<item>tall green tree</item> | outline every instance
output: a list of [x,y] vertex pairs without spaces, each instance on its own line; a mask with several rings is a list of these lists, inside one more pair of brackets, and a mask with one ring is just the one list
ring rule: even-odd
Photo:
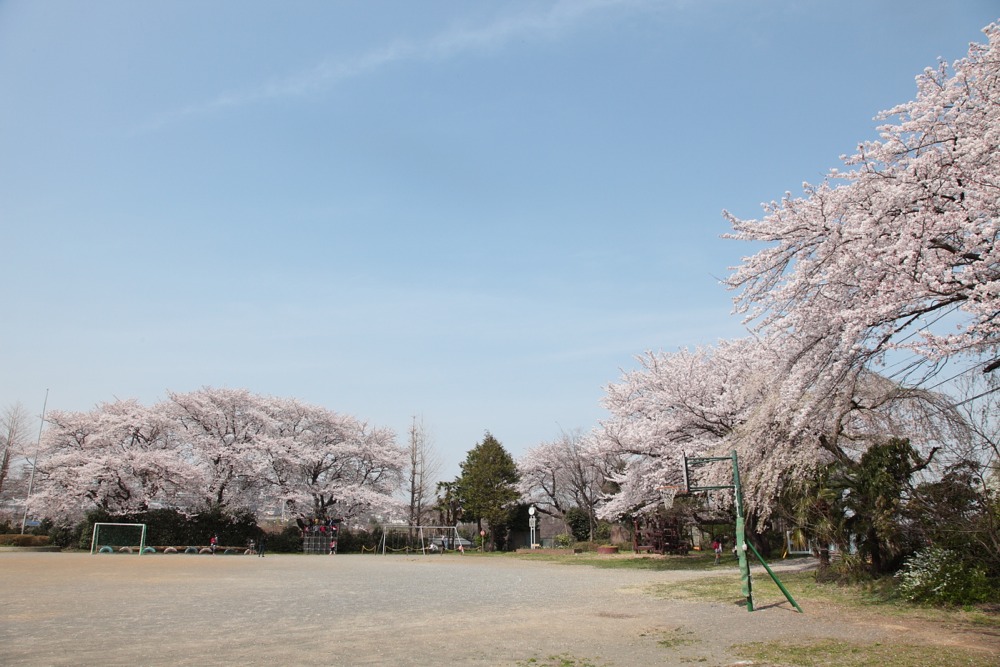
[[862,457],[859,464],[849,474],[850,491],[845,500],[845,507],[852,512],[846,521],[846,528],[855,537],[859,554],[868,562],[871,574],[877,576],[894,572],[908,549],[908,532],[904,525],[903,510],[912,491],[911,480],[914,474],[927,466],[936,450],[932,450],[927,459],[922,459],[906,438],[890,438],[887,442],[872,444]]
[[466,459],[461,465],[461,475],[456,479],[457,494],[461,500],[464,518],[477,522],[480,532],[485,520],[490,530],[490,545],[496,549],[497,537],[505,536],[512,512],[519,497],[517,489],[518,475],[515,461],[502,445],[490,432],[486,431],[482,442],[468,452]]
[[438,482],[436,487],[437,491],[437,504],[434,506],[438,513],[440,525],[445,526],[456,526],[463,517],[463,513],[461,504],[461,500],[458,496],[457,488],[457,482]]

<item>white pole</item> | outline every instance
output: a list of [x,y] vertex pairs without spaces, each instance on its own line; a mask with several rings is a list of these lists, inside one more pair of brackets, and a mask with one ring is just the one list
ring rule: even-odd
[[36,447],[34,453],[31,473],[29,479],[29,484],[25,501],[24,511],[22,516],[21,533],[23,535],[25,531],[26,521],[29,501],[32,490],[34,477],[37,464],[38,453],[40,446],[40,441],[42,433],[47,405],[47,400],[50,389],[46,389],[45,399],[43,403],[43,408]]

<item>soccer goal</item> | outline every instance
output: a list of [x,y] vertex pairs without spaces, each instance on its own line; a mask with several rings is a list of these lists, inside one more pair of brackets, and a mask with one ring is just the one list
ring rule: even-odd
[[469,542],[461,538],[456,526],[413,526],[406,524],[388,524],[383,526],[383,533],[380,546],[383,555],[389,552],[402,552],[441,553],[448,551],[464,551]]
[[91,554],[100,553],[134,553],[143,554],[146,549],[146,524],[112,523],[95,523],[92,536]]

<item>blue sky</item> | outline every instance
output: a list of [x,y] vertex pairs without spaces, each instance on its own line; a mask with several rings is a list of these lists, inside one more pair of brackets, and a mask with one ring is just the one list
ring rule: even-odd
[[154,403],[170,392],[215,385],[297,398],[396,429],[402,443],[413,415],[423,419],[449,478],[488,429],[515,455],[566,430],[590,429],[602,418],[602,391],[645,350],[673,350],[743,335],[720,277],[752,249],[719,238],[727,229],[721,210],[756,217],[760,204],[818,180],[860,141],[874,136],[876,112],[915,97],[914,77],[926,66],[961,57],[1000,11],[995,1],[849,0],[835,3],[771,0],[416,2],[371,0],[363,2],[0,2],[0,408],[19,402],[37,415],[49,389],[49,409],[84,410],[117,397]]

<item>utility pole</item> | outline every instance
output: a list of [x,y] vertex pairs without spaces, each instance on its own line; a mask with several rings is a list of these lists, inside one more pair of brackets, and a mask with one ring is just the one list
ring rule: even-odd
[[40,441],[44,424],[45,415],[47,407],[47,400],[50,389],[46,389],[45,399],[44,399],[38,436],[32,462],[32,466],[22,519],[21,530],[22,536],[25,531],[29,502],[32,491],[34,478],[37,465],[38,452],[40,447]]

